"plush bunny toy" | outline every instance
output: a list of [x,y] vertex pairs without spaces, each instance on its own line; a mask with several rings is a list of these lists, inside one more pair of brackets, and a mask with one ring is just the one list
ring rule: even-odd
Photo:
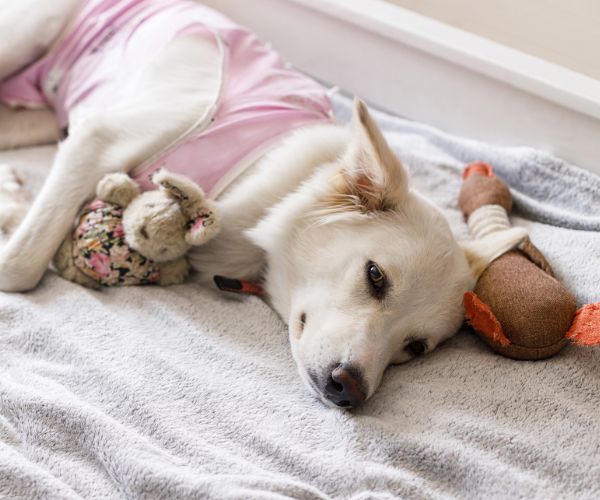
[[128,175],[120,173],[110,174],[101,179],[97,187],[98,198],[84,207],[74,231],[63,243],[56,254],[53,261],[58,273],[65,278],[88,287],[151,284],[169,285],[181,283],[190,271],[185,255],[192,246],[202,245],[217,234],[220,226],[213,203],[206,199],[200,187],[187,178],[162,169],[153,176],[153,182],[159,189],[142,193],[138,185]]

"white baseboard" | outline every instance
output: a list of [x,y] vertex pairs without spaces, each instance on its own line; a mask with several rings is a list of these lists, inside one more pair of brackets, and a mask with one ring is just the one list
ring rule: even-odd
[[500,145],[527,145],[551,152],[589,170],[600,174],[600,82],[574,72],[379,0],[203,0],[208,4],[247,26],[269,41],[294,65],[322,80],[337,85],[377,106],[403,116],[435,125],[445,130]]

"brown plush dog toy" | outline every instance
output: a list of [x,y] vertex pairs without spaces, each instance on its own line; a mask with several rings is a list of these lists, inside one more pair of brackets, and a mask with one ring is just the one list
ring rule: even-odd
[[[474,329],[496,352],[513,359],[528,360],[544,359],[554,355],[571,341],[583,345],[600,344],[600,303],[586,305],[578,310],[574,296],[556,279],[550,266],[543,255],[527,238],[518,248],[507,252],[492,262],[482,273],[473,292],[466,292],[464,299],[465,312],[468,321]],[[482,238],[492,232],[510,228],[508,216],[512,208],[512,198],[508,187],[494,175],[491,167],[483,162],[467,165],[463,173],[463,182],[458,203],[468,223],[473,238]]]

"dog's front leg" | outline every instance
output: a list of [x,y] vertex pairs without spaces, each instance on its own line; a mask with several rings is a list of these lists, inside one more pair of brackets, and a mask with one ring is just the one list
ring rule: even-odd
[[0,290],[13,292],[29,290],[37,285],[47,268],[50,261],[70,229],[81,206],[85,201],[93,196],[96,184],[104,174],[126,168],[127,164],[116,156],[110,154],[111,129],[96,125],[89,125],[75,131],[59,148],[49,175],[23,221],[0,252]]
[[137,78],[134,86],[109,108],[78,110],[70,118],[69,138],[60,145],[51,171],[41,191],[19,227],[0,252],[0,291],[26,291],[36,286],[72,224],[82,203],[93,196],[97,183],[106,174],[119,171],[128,171],[165,147],[187,130],[215,103],[220,86],[221,55],[212,40],[192,36],[177,38],[169,43]]

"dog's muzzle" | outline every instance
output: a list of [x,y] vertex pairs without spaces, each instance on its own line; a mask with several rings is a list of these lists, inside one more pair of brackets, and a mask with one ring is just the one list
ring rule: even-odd
[[362,381],[362,377],[359,371],[353,367],[345,364],[340,364],[329,374],[324,393],[325,397],[336,405],[343,408],[353,408],[359,406],[366,398],[366,391]]

